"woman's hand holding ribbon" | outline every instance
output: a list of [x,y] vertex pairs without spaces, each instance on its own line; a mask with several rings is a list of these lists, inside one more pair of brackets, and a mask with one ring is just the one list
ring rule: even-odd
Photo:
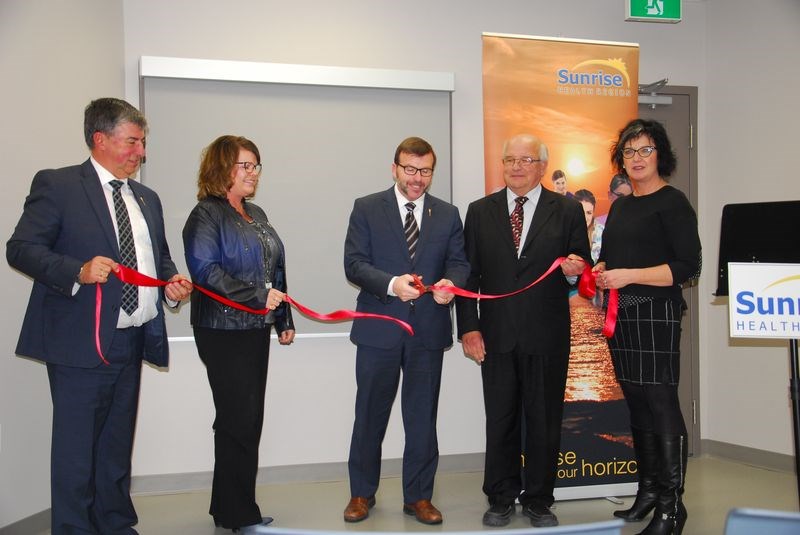
[[267,298],[266,304],[266,308],[270,310],[274,310],[286,299],[286,294],[274,288],[270,288]]
[[579,284],[579,294],[586,298],[591,299],[595,294],[595,287],[609,290],[606,317],[602,333],[607,338],[611,338],[615,330],[618,311],[618,289],[609,282],[605,262],[600,262],[591,269],[587,267],[584,271]]
[[[189,297],[191,293],[193,286],[190,280],[185,276],[180,274],[176,274],[168,280],[164,288],[165,296],[172,301],[179,302]],[[113,271],[118,271],[118,268]]]

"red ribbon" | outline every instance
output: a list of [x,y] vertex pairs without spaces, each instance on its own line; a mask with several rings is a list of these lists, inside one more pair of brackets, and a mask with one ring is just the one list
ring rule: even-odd
[[[606,314],[602,334],[607,338],[611,338],[615,330],[618,313],[618,289],[612,287],[609,291],[609,295]],[[591,271],[591,267],[586,266],[581,276],[578,288],[579,294],[587,299],[591,299],[595,296],[597,283],[596,282],[597,273]]]
[[526,291],[540,282],[558,268],[566,259],[565,257],[558,257],[543,275],[525,287],[509,293],[501,294],[488,294],[476,293],[453,286],[439,286],[435,285],[425,286],[418,275],[411,275],[414,277],[413,286],[422,293],[429,291],[444,291],[461,297],[481,299],[499,299],[515,295]]
[[[320,321],[328,322],[348,320],[359,318],[367,318],[393,321],[411,335],[414,335],[413,327],[406,322],[391,316],[347,310],[339,310],[326,314],[319,313],[303,305],[286,294],[285,301],[294,306],[302,313]],[[154,287],[167,286],[168,282],[153,278],[118,263],[118,270],[113,273],[123,282],[140,286]],[[193,288],[221,303],[236,309],[254,314],[263,315],[269,314],[270,310],[264,309],[254,309],[228,299],[198,285],[192,284]],[[100,314],[102,302],[102,285],[98,283],[96,287],[95,330],[95,343],[98,354],[103,364],[109,364],[103,355],[100,342]]]
[[[453,286],[439,286],[435,285],[425,286],[418,275],[414,275],[413,286],[422,293],[437,290],[468,298],[485,299],[497,299],[512,296],[526,291],[555,271],[566,259],[565,257],[558,257],[543,275],[525,287],[509,293],[501,294],[482,294],[469,291]],[[612,337],[615,329],[618,311],[618,289],[610,289],[608,305],[605,321],[602,332],[606,338]],[[596,276],[590,265],[586,264],[579,280],[578,287],[579,295],[592,300],[596,291]]]
[[[424,285],[419,275],[413,275],[413,286],[423,294],[430,291],[441,291],[468,298],[483,299],[497,299],[509,297],[526,291],[540,282],[558,268],[567,258],[559,256],[544,274],[528,285],[515,291],[503,294],[484,294],[472,292],[455,286]],[[367,318],[393,321],[413,336],[414,330],[408,323],[390,316],[346,310],[339,310],[326,314],[319,313],[305,306],[293,299],[287,294],[284,300],[294,306],[302,313],[320,321],[329,322],[350,320],[358,318]],[[165,286],[169,283],[153,278],[119,264],[115,274],[122,282],[142,286],[154,287]],[[608,338],[612,337],[615,329],[618,310],[618,289],[610,289],[608,305],[603,331],[603,335]],[[270,312],[266,309],[253,309],[217,294],[193,283],[193,288],[219,302],[236,309],[264,316]],[[594,297],[596,290],[596,275],[587,263],[579,281],[579,295],[589,299]],[[102,300],[102,284],[96,284],[95,333],[96,348],[102,362],[108,364],[102,353],[100,341],[100,315]]]

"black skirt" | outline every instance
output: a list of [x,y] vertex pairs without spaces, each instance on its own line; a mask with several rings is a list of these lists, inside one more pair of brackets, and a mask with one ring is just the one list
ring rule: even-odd
[[617,380],[641,385],[654,384],[677,385],[679,380],[681,320],[683,306],[681,302],[662,298],[657,298],[619,309],[615,331],[608,343]]

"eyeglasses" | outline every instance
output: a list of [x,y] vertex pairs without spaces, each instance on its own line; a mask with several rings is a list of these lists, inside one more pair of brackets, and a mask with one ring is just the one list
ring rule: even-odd
[[634,149],[629,147],[621,150],[622,154],[624,158],[629,159],[633,158],[634,154],[638,154],[642,158],[646,158],[650,156],[657,148],[653,146],[643,146],[638,149]]
[[418,172],[423,177],[428,177],[432,176],[433,172],[433,168],[417,168],[413,166],[407,165],[403,165],[398,163],[397,166],[402,168],[405,174],[410,176],[414,176]]
[[502,159],[504,166],[509,167],[514,167],[518,162],[520,167],[525,168],[529,168],[533,163],[537,163],[541,161],[541,160],[530,157],[515,158],[511,157],[507,157]]
[[260,174],[262,169],[262,164],[254,164],[250,162],[236,162],[236,164],[242,167],[247,173],[251,173]]

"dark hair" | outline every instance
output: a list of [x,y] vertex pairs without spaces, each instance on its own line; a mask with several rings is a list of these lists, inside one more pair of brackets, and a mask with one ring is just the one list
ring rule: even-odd
[[90,149],[94,149],[93,133],[100,132],[110,136],[117,126],[123,123],[134,123],[146,133],[148,128],[146,120],[142,113],[126,101],[115,98],[100,98],[90,102],[85,109],[84,118],[84,133],[86,144]]
[[421,157],[429,154],[433,154],[433,161],[432,168],[435,168],[436,162],[436,155],[431,145],[423,139],[418,137],[409,137],[402,141],[397,147],[394,158],[394,163],[399,165],[399,155],[402,153],[406,153],[415,155]]
[[624,174],[615,174],[612,178],[609,184],[609,192],[616,194],[616,189],[622,185],[626,185],[631,186],[630,179]]
[[580,202],[585,201],[590,202],[593,206],[596,205],[596,201],[595,197],[592,192],[586,189],[580,189],[574,193],[574,199]]
[[261,163],[260,153],[256,145],[250,140],[242,136],[224,135],[219,137],[203,150],[198,175],[198,188],[197,199],[201,200],[209,196],[214,197],[225,198],[232,184],[231,171],[238,161],[240,149],[252,152],[256,157],[257,163]]
[[566,180],[566,176],[565,174],[562,170],[558,169],[553,172],[551,179],[553,183],[554,182],[561,178],[565,178]]
[[649,136],[657,151],[657,170],[659,175],[665,179],[673,173],[677,164],[677,160],[666,132],[662,124],[654,120],[636,119],[629,122],[619,133],[619,138],[612,148],[611,161],[620,173],[624,173],[624,158],[621,152],[627,143],[642,136]]

